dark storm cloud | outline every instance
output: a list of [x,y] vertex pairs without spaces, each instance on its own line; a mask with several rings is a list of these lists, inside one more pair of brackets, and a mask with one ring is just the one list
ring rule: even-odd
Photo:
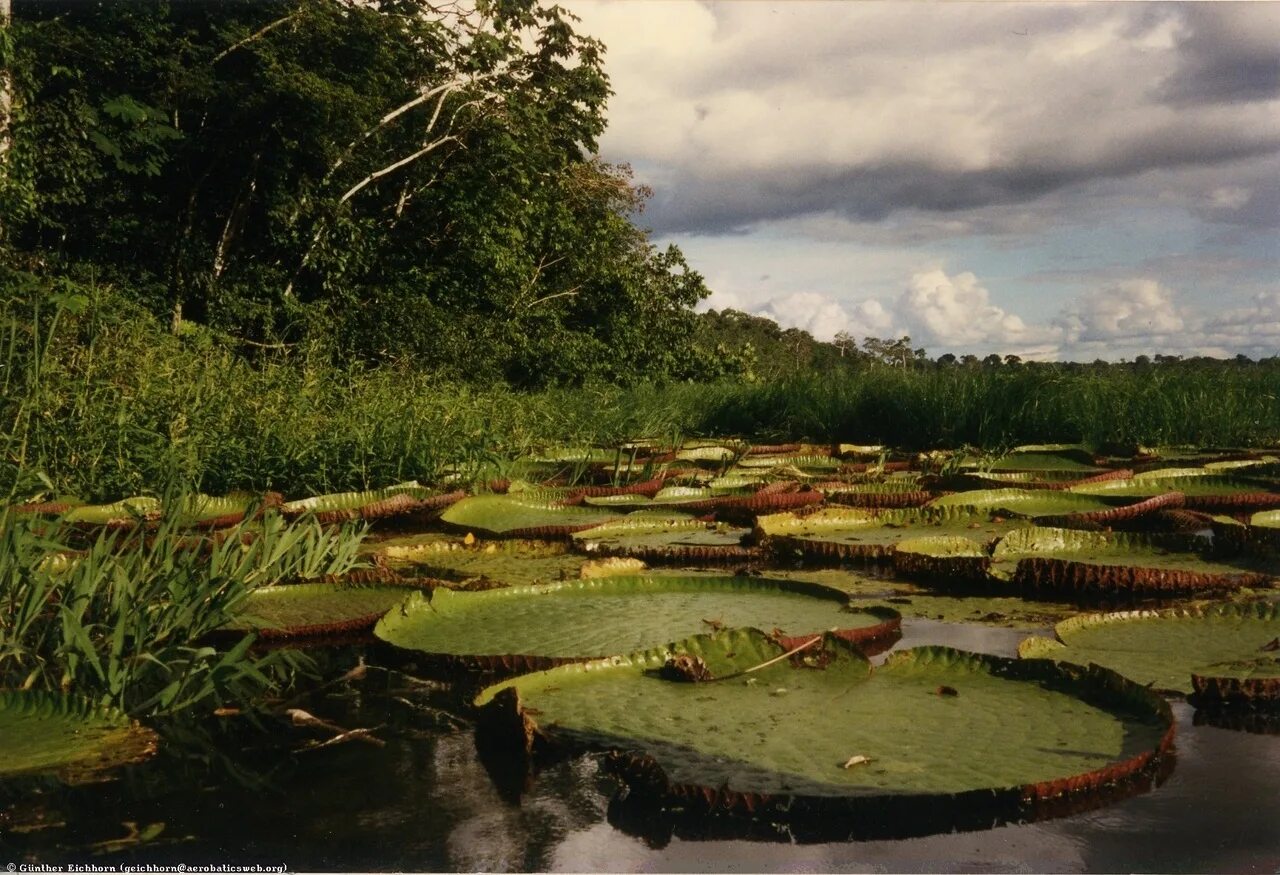
[[1280,96],[1280,5],[1273,3],[1222,3],[1187,4],[1180,11],[1186,30],[1178,45],[1181,64],[1160,89],[1161,96],[1173,104],[1184,106],[1205,103],[1228,103],[1270,100]]
[[[617,67],[619,87],[606,148],[653,167],[658,196],[645,219],[657,232],[721,234],[741,231],[759,223],[827,213],[864,223],[882,221],[900,212],[956,214],[1037,203],[1050,194],[1166,173],[1144,196],[1177,203],[1206,221],[1264,228],[1276,225],[1274,184],[1236,178],[1238,165],[1280,152],[1280,113],[1265,101],[1280,94],[1280,4],[942,4],[926,7],[889,3],[772,5],[717,3],[685,14],[680,29],[662,35],[662,60],[634,51]],[[1207,167],[1217,178],[1194,192],[1168,171],[1189,175]]]
[[[1011,167],[954,172],[923,163],[870,165],[837,170],[816,167],[782,168],[727,178],[719,175],[678,173],[670,183],[662,187],[646,215],[646,223],[659,231],[704,234],[735,233],[754,224],[825,212],[864,222],[884,220],[897,211],[909,210],[955,213],[1028,203],[1070,186],[1103,180],[1138,176],[1150,170],[1214,166],[1276,153],[1277,145],[1272,141],[1224,137],[1218,130],[1188,131],[1177,137],[1161,137],[1085,165],[1017,164]],[[1260,227],[1275,227],[1279,221],[1280,182],[1262,182],[1238,209],[1196,204],[1192,209],[1205,220]]]

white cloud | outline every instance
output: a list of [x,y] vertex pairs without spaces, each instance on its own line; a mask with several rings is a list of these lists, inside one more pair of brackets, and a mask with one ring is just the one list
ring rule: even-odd
[[1055,318],[1044,324],[1031,323],[993,303],[989,291],[972,272],[949,274],[941,268],[913,272],[900,296],[889,305],[873,298],[851,303],[820,292],[794,292],[770,298],[752,309],[753,314],[770,318],[784,327],[801,328],[825,342],[845,331],[860,342],[865,337],[898,337],[907,335],[934,354],[1016,354],[1026,360],[1117,360],[1158,353],[1231,357],[1241,351],[1255,358],[1280,355],[1280,290],[1258,294],[1248,306],[1206,313],[1180,305],[1173,291],[1151,278],[1131,278],[1086,292],[1066,304]]
[[1188,327],[1183,315],[1175,304],[1170,290],[1151,279],[1134,279],[1087,293],[1065,310],[1059,321],[1067,344],[1113,343],[1119,341],[1139,341],[1150,343],[1171,338]]
[[969,347],[1009,341],[1026,333],[1026,326],[1020,318],[990,303],[988,290],[979,284],[974,273],[964,272],[950,278],[941,268],[914,274],[897,305],[916,339],[932,345]]
[[753,314],[772,319],[784,328],[796,327],[805,330],[819,340],[830,341],[839,333],[846,332],[860,342],[863,337],[896,335],[898,329],[894,327],[894,315],[878,301],[871,299],[847,306],[827,295],[815,292],[797,292],[771,299]]
[[1227,309],[1209,315],[1204,321],[1200,334],[1203,344],[1222,350],[1222,355],[1233,355],[1239,351],[1254,357],[1280,356],[1280,290],[1257,294],[1249,307]]

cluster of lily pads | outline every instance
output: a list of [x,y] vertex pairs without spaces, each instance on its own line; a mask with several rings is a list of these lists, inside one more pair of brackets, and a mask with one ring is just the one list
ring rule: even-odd
[[[997,458],[961,453],[906,454],[877,447],[702,441],[671,448],[641,441],[610,449],[561,449],[524,461],[524,479],[494,481],[469,490],[445,483],[253,503],[258,512],[369,523],[365,568],[339,579],[271,582],[254,592],[228,635],[297,647],[363,640],[374,657],[477,686],[478,739],[527,763],[586,748],[607,752],[604,765],[630,788],[628,797],[693,818],[732,813],[773,822],[840,822],[841,836],[888,834],[903,811],[936,813],[940,829],[1038,816],[1064,800],[1088,800],[1147,786],[1169,762],[1174,726],[1164,693],[1188,695],[1198,707],[1232,707],[1267,714],[1280,710],[1280,451],[1142,449],[1115,458],[1078,445],[1023,446]],[[100,759],[126,718],[0,692],[0,750],[6,724],[40,721],[53,745],[67,730],[108,741],[59,761],[55,747],[5,752],[0,776]],[[1016,660],[927,646],[877,659],[900,635],[902,614],[1036,626],[1058,618],[1053,637],[1027,637]],[[86,527],[143,525],[160,510],[155,499],[134,498],[108,505],[50,502],[13,507]],[[192,530],[212,538],[247,512],[244,498],[197,497],[180,509]],[[124,749],[137,756],[154,745],[144,730]]]

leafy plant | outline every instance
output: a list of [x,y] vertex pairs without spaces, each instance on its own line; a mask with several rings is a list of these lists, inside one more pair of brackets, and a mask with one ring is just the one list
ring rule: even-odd
[[357,529],[326,531],[310,520],[290,525],[275,513],[231,529],[216,539],[186,536],[176,523],[183,502],[173,494],[163,504],[168,509],[153,529],[140,522],[130,530],[101,531],[82,552],[69,552],[70,529],[10,515],[0,517],[0,687],[62,691],[136,715],[169,714],[208,704],[247,703],[263,692],[287,684],[294,674],[307,668],[306,658],[282,651],[260,656],[251,653],[252,634],[225,651],[206,643],[208,634],[230,623],[254,588],[283,579],[345,572],[354,565],[361,534]]

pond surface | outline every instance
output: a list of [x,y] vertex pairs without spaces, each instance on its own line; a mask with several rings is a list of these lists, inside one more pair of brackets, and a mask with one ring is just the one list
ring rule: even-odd
[[[328,737],[283,725],[261,732],[244,728],[168,744],[161,755],[105,784],[68,789],[52,783],[0,786],[0,865],[10,862],[125,864],[223,863],[285,865],[294,870],[628,871],[729,872],[802,871],[989,871],[1280,872],[1280,736],[1196,724],[1194,709],[1176,701],[1177,765],[1161,787],[1093,811],[1038,823],[891,841],[804,844],[738,840],[694,841],[668,836],[638,838],[610,824],[614,785],[587,755],[543,770],[530,789],[497,786],[478,757],[470,725],[454,715],[460,695],[447,687],[373,669],[359,682],[340,684],[293,704],[347,727],[377,725],[385,747],[356,742],[299,752],[308,740]],[[932,643],[1011,656],[1027,631],[906,619],[899,648]],[[354,663],[358,650],[344,650],[325,668],[335,676]],[[135,831],[150,835],[164,828],[147,843],[111,844]]]

